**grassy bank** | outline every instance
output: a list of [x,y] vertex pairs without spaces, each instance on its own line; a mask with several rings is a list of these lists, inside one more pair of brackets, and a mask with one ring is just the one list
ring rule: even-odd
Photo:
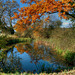
[[[61,40],[59,38],[57,39],[56,38],[51,38],[48,40],[50,42],[50,45],[54,49],[54,51],[56,51],[57,54],[61,55],[64,58],[67,65],[72,65],[75,66],[75,63],[74,62],[75,62],[75,49],[72,47],[74,45],[74,41],[71,43],[69,40],[66,42],[63,39]],[[68,43],[69,41],[70,43]],[[63,43],[63,44],[62,44]],[[73,43],[73,44],[72,43]],[[69,45],[70,44],[70,45]]]
[[[38,41],[42,42],[42,44],[43,44],[50,47],[54,52],[55,53],[59,56],[60,56],[61,59],[61,56],[64,60],[67,66],[68,65],[71,66],[69,65],[73,66],[71,65],[75,66],[75,51],[74,50],[62,49],[60,47],[59,48],[57,43],[60,42],[57,40],[59,39],[55,39],[51,38],[47,39],[40,38],[35,40]],[[60,44],[61,43],[59,43],[59,44]]]
[[0,73],[0,75],[75,75],[75,70],[66,71],[66,69],[64,72],[54,73],[48,73],[50,74],[45,73],[35,74],[29,73],[23,72],[25,73],[17,73],[19,72],[13,73]]
[[27,42],[28,40],[28,42],[33,40],[30,38],[17,38],[5,36],[0,36],[0,49],[3,48],[1,49],[9,47],[14,44],[22,42]]
[[74,29],[70,28],[56,28],[52,30],[50,30],[48,28],[44,29],[43,29],[42,33],[40,30],[39,32],[39,36],[38,38],[36,34],[35,39],[38,41],[42,41],[46,46],[50,46],[58,55],[63,57],[64,58],[67,65],[71,65],[75,66],[75,62],[74,64],[75,60],[75,27]]

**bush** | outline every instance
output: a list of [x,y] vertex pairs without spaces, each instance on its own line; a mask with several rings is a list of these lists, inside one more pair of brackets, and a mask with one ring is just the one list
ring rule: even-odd
[[68,63],[70,65],[74,65],[75,67],[75,52],[66,51],[66,52],[64,56],[64,57],[66,61],[66,63]]
[[6,39],[5,41],[6,36],[0,36],[0,48],[4,48],[6,46],[7,42]]

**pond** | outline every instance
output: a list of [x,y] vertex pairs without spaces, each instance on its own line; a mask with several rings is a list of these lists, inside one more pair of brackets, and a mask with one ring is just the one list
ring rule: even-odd
[[16,44],[13,48],[12,46],[12,50],[11,48],[6,54],[5,59],[4,57],[1,63],[0,61],[0,64],[4,71],[5,69],[6,73],[7,71],[11,72],[12,70],[12,72],[16,71],[23,72],[30,72],[34,73],[47,72],[48,73],[58,71],[61,69],[65,68],[66,67],[65,64],[60,61],[58,60],[60,59],[55,58],[58,56],[55,56],[52,52],[51,54],[52,49],[51,51],[50,47],[45,46],[42,44],[32,41],[31,43],[26,42],[28,43],[20,43]]

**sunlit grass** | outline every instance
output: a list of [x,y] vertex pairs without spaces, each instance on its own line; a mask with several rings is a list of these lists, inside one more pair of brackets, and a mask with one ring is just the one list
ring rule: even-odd
[[59,73],[53,72],[55,73],[48,73],[50,74],[46,73],[42,73],[38,74],[36,72],[36,74],[24,72],[25,73],[18,73],[20,72],[12,73],[0,73],[0,75],[74,75],[75,74],[75,70],[71,70],[69,71],[65,70],[62,72],[57,72]]

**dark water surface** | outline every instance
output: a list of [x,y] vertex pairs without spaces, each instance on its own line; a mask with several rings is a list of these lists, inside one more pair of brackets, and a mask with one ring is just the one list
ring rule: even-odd
[[23,72],[28,72],[39,73],[44,71],[48,72],[52,72],[60,68],[66,67],[60,62],[62,61],[56,61],[59,59],[56,59],[54,55],[50,52],[52,50],[50,48],[43,45],[39,44],[38,43],[33,41],[34,42],[28,43],[20,43],[15,45],[12,49],[7,52],[6,58],[3,59],[4,65],[5,67],[11,70],[15,70]]

